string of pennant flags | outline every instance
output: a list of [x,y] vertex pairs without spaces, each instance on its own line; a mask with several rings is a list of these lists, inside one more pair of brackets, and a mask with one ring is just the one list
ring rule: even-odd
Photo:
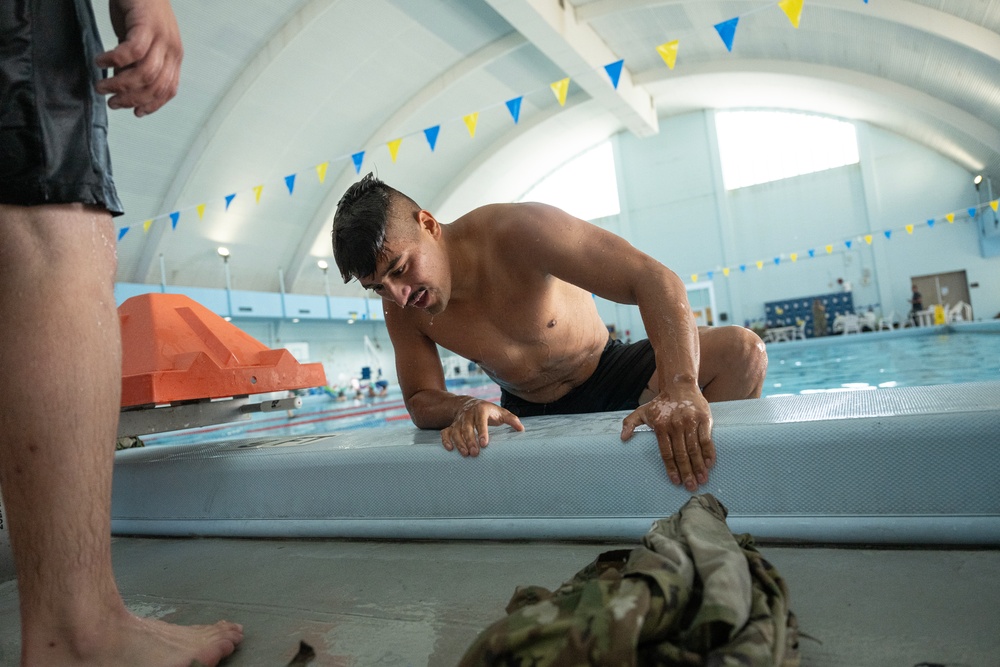
[[696,283],[703,278],[711,281],[718,275],[728,278],[734,274],[743,274],[755,267],[759,272],[769,266],[779,266],[783,264],[794,264],[801,260],[807,260],[849,251],[862,245],[871,246],[876,242],[887,243],[904,231],[906,235],[913,235],[917,229],[933,229],[935,225],[943,220],[950,224],[954,224],[956,220],[973,221],[977,214],[989,207],[996,213],[1000,204],[1000,200],[994,200],[989,202],[970,207],[961,212],[950,212],[940,217],[927,219],[924,223],[911,224],[855,236],[835,242],[809,248],[805,251],[787,252],[767,260],[762,259],[690,274],[691,282]]
[[[713,26],[727,50],[731,53],[739,21],[750,15],[776,6],[783,11],[794,28],[799,28],[805,0],[780,0],[748,11]],[[536,89],[500,103],[460,116],[470,136],[474,140],[481,111],[504,106],[515,124],[519,124],[522,101]],[[208,206],[206,202],[151,217],[138,224],[147,233],[154,222],[169,221],[172,230],[177,228],[182,218],[187,218],[193,210],[200,222],[204,218]],[[397,160],[403,141],[414,136],[423,136],[433,153],[436,149],[442,122],[430,127],[394,138],[384,143],[394,164]],[[319,185],[324,183],[330,163],[349,159],[358,175],[369,152],[363,149],[352,153],[338,156],[313,167]],[[670,70],[675,70],[681,41],[676,39],[656,46],[656,51]],[[252,191],[255,204],[259,204],[266,185],[262,183],[224,196],[223,212],[228,212],[238,196]],[[555,96],[560,106],[565,106],[572,77],[567,76],[547,86]],[[617,89],[625,60],[620,59],[602,67],[613,87]],[[288,196],[294,196],[297,183],[301,182],[300,176],[310,169],[286,175],[283,179]],[[118,228],[117,237],[120,242],[137,224],[132,224]],[[869,4],[869,0],[862,0],[865,5]]]

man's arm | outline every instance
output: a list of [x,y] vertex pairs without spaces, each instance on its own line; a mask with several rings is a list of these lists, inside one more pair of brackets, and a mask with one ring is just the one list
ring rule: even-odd
[[623,304],[637,305],[656,356],[659,395],[627,416],[623,423],[622,439],[627,440],[639,424],[648,424],[655,432],[667,471],[673,483],[683,483],[690,490],[707,481],[707,470],[714,464],[715,452],[711,436],[711,412],[698,384],[700,357],[699,337],[683,283],[673,272],[620,237],[576,218],[558,209],[540,204],[522,204],[514,212],[518,225],[524,224],[517,251],[522,261],[604,298]]
[[101,94],[111,94],[107,104],[113,109],[134,108],[136,116],[140,117],[154,112],[175,96],[177,90],[183,50],[179,30],[169,0],[110,0],[111,21],[119,42],[117,47],[97,56],[96,63],[101,68],[114,68],[114,75],[97,83],[96,90]]
[[464,456],[477,456],[481,448],[487,447],[489,441],[488,426],[505,423],[522,432],[524,427],[515,415],[495,404],[469,396],[452,394],[446,390],[443,372],[435,343],[416,328],[402,308],[390,302],[384,301],[387,328],[395,351],[397,374],[406,407],[415,425],[423,429],[441,429],[442,444],[448,452],[457,449]]

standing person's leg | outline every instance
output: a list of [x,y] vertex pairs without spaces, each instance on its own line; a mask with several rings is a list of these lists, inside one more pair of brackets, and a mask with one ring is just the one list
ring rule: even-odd
[[23,665],[188,665],[195,659],[212,666],[231,652],[242,637],[241,627],[228,623],[186,628],[131,616],[120,597],[111,569],[110,500],[114,445],[121,384],[120,332],[113,292],[116,244],[109,214],[101,209],[75,204],[23,207],[0,204],[0,365],[0,479],[17,570],[21,612]]

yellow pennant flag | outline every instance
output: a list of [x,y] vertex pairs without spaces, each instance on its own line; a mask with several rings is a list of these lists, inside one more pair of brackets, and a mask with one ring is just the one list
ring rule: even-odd
[[390,141],[387,145],[390,152],[392,162],[396,162],[399,148],[403,139],[401,138]]
[[143,226],[144,232],[148,232],[149,229],[153,221],[152,219],[149,219],[143,222]]
[[832,254],[833,250],[833,246],[831,245],[826,245],[825,248],[827,254]]
[[803,7],[803,0],[781,0],[778,4],[780,8],[784,11],[794,28],[798,29]]
[[561,106],[565,105],[570,79],[568,77],[549,85],[550,86]]
[[758,270],[762,270],[763,265],[763,261],[759,260],[756,263]]
[[673,70],[675,66],[679,47],[679,40],[673,40],[673,41],[662,44],[655,48],[669,69]]
[[796,262],[797,260],[798,254],[796,253],[791,253],[790,256],[792,262]]
[[868,245],[872,245],[873,236],[869,234],[864,236],[864,239]]
[[699,277],[698,274],[692,274],[691,277],[692,282],[697,282]]
[[206,204],[202,203],[202,204],[197,205],[196,209],[198,214],[199,220],[203,219],[204,213],[206,208]]
[[911,224],[907,224],[905,227],[906,231],[909,235],[913,233],[914,226]]
[[728,267],[722,269],[723,275],[727,277],[729,276],[730,270]]
[[258,205],[259,203],[264,185],[253,186],[253,190],[255,194],[255,200]]
[[319,182],[322,183],[326,180],[325,179],[329,162],[325,162],[320,164],[315,167],[317,174]]
[[478,119],[479,112],[474,112],[467,115],[463,116],[463,120],[466,125],[470,135],[470,137],[474,138],[476,130]]
[[955,214],[953,213],[949,213],[945,216],[949,224],[953,223],[955,219]]
[[998,204],[1000,204],[1000,200],[994,200],[990,202],[990,205],[995,212],[999,211],[998,210]]

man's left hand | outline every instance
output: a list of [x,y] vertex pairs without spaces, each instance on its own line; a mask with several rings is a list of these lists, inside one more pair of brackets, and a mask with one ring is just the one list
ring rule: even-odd
[[707,401],[697,389],[681,391],[672,391],[669,396],[662,393],[649,402],[639,407],[624,419],[621,437],[623,441],[630,439],[636,427],[645,423],[655,432],[661,455],[669,477],[674,484],[682,484],[690,491],[695,491],[698,485],[707,483],[709,469],[714,466],[716,455],[714,444],[711,437],[712,417]]

